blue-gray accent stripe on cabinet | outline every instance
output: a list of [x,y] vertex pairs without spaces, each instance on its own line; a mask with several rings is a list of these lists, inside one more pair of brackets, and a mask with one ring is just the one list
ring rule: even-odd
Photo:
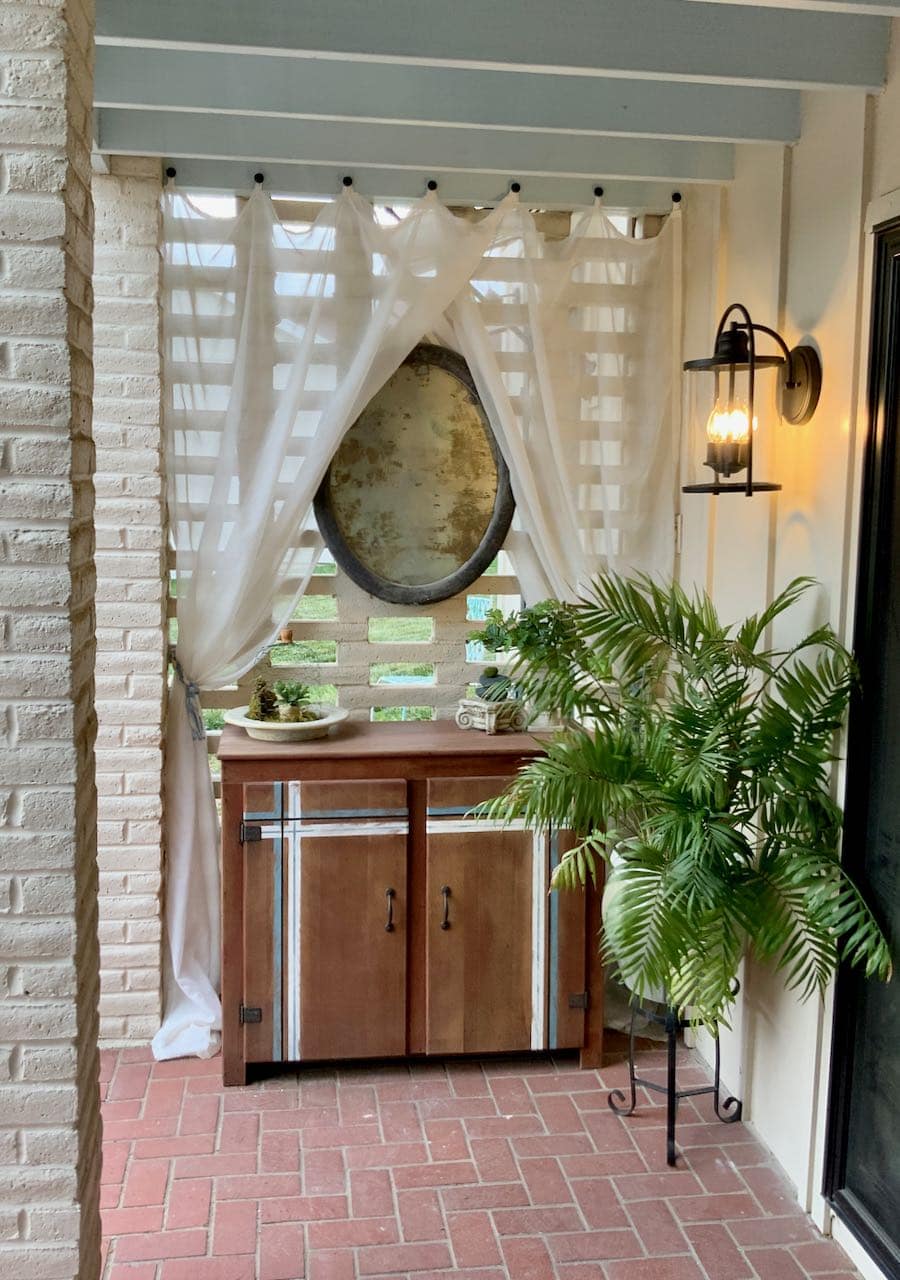
[[[302,816],[302,821],[337,819],[394,817],[405,818],[409,814],[406,807],[398,808],[340,809],[317,810],[303,809]],[[294,815],[287,821],[295,821],[300,820],[300,815]]]
[[273,806],[271,810],[258,812],[244,811],[244,821],[255,820],[279,820],[283,818],[283,783],[273,784]]

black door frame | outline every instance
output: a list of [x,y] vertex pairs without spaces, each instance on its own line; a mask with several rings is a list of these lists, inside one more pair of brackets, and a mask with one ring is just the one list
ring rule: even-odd
[[[862,867],[866,844],[872,709],[865,692],[865,674],[870,662],[873,635],[880,618],[879,582],[887,569],[888,541],[894,501],[900,501],[900,491],[893,491],[898,439],[897,419],[900,414],[900,221],[899,217],[874,227],[873,279],[868,382],[868,426],[862,482],[854,648],[863,676],[863,687],[852,701],[849,720],[847,787],[845,803],[844,862],[851,875]],[[843,1220],[875,1262],[889,1275],[900,1275],[900,1251],[845,1184],[854,1057],[854,1012],[857,992],[865,977],[845,966],[839,973],[835,991],[824,1184],[824,1193],[838,1217]]]

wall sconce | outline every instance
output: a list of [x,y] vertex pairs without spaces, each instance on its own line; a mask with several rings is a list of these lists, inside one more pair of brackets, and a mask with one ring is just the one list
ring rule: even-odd
[[[742,304],[730,304],[722,315],[716,332],[714,353],[711,357],[684,362],[683,369],[691,374],[709,373],[713,375],[712,408],[707,421],[707,449],[705,464],[713,470],[714,482],[683,486],[684,493],[743,493],[749,498],[753,493],[779,491],[782,485],[753,479],[753,442],[756,429],[756,373],[758,369],[775,368],[780,369],[779,394],[781,419],[793,425],[802,425],[812,417],[819,399],[822,377],[821,363],[815,348],[802,344],[790,349],[775,330],[753,322],[747,309]],[[772,337],[783,354],[757,354],[756,335],[761,333]],[[746,480],[734,482],[730,478],[746,470]],[[736,314],[741,319],[729,319]]]

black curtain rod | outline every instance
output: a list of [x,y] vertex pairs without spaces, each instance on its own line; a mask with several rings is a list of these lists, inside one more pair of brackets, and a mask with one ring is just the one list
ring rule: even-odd
[[[673,205],[679,205],[683,198],[681,191],[672,191],[671,198]],[[175,179],[177,172],[176,168],[170,165],[165,168],[165,176],[169,179]],[[600,185],[595,185],[592,192],[597,199],[602,198],[604,194],[604,187]],[[521,193],[521,182],[514,181],[509,184],[509,190],[514,193]],[[353,177],[347,174],[342,180],[342,184],[346,189],[353,186]],[[426,183],[428,191],[436,191],[438,187],[438,181],[431,179]],[[255,183],[262,185],[264,181],[264,173],[260,171],[253,175]]]

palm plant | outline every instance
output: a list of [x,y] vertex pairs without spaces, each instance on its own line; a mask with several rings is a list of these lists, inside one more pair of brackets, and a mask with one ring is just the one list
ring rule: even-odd
[[[568,614],[578,640],[563,663],[548,664],[521,654],[511,676],[536,706],[575,717],[539,757],[522,769],[505,793],[484,808],[491,817],[573,829],[581,841],[563,857],[554,875],[555,888],[574,888],[596,878],[599,858],[611,863],[602,943],[607,957],[640,996],[661,985],[671,1006],[712,1027],[727,1020],[735,973],[746,949],[775,965],[804,997],[824,989],[843,959],[886,981],[892,972],[888,945],[869,908],[839,862],[841,811],[830,793],[830,776],[836,741],[857,676],[853,661],[828,626],[819,627],[786,651],[764,646],[767,629],[813,584],[797,578],[764,611],[733,627],[722,624],[709,597],[642,577],[630,580],[611,575],[599,578]],[[593,674],[600,668],[614,672],[612,683],[600,685]]]

